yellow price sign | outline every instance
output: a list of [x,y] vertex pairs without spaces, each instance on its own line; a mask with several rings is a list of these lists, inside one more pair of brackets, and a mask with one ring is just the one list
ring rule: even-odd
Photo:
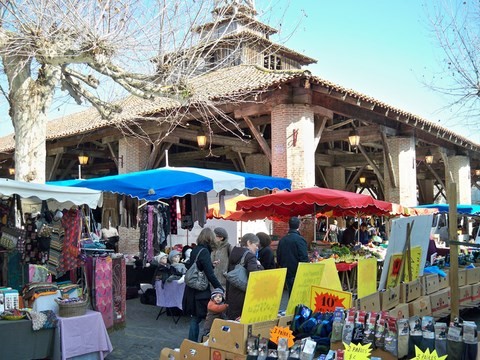
[[370,359],[372,349],[371,348],[371,343],[365,344],[366,345],[359,344],[355,344],[351,343],[350,345],[344,343],[344,360],[359,360]]
[[333,312],[336,307],[342,307],[347,309],[351,307],[352,297],[352,293],[324,288],[315,286],[311,286],[311,291],[310,308],[315,312],[319,312],[323,313],[328,312]]
[[294,338],[292,330],[288,327],[281,327],[275,326],[270,332],[270,341],[278,345],[278,340],[281,338],[286,338],[288,342],[288,348],[292,347],[294,344]]
[[432,353],[428,348],[427,348],[425,352],[424,352],[419,348],[415,345],[415,357],[412,359],[423,360],[443,360],[447,358],[447,355],[443,356],[438,356],[438,355],[435,349]]

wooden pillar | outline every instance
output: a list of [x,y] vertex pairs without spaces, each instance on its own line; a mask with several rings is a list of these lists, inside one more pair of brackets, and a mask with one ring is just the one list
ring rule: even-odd
[[[458,273],[458,245],[453,244],[449,244],[450,250],[450,265],[449,278],[451,293],[451,321],[456,318],[459,318],[459,296]],[[449,204],[449,240],[457,241],[457,187],[455,183],[450,183],[448,189],[447,195]]]

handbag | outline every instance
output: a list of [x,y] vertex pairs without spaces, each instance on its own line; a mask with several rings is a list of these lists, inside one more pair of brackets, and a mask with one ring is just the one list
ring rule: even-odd
[[248,270],[244,267],[244,263],[245,257],[248,251],[247,249],[243,254],[239,264],[236,265],[234,269],[228,272],[224,273],[224,275],[228,282],[233,286],[245,292],[247,287],[248,279]]
[[185,275],[185,284],[191,288],[201,291],[206,290],[209,284],[208,280],[205,275],[204,271],[200,271],[197,266],[197,261],[199,254],[205,249],[201,249],[197,255],[194,262],[191,266],[187,271]]
[[2,226],[0,242],[0,246],[1,246],[8,250],[12,250],[24,244],[25,238],[25,232],[23,229],[3,227]]

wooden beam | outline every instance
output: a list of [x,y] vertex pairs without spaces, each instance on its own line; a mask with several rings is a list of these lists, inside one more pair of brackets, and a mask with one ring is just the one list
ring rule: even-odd
[[332,155],[325,154],[315,153],[315,165],[318,166],[325,166],[330,167],[335,165],[335,157]]
[[248,116],[244,116],[243,118],[245,122],[248,126],[253,135],[257,141],[260,147],[268,159],[270,164],[272,164],[272,156],[270,147],[262,135],[258,130],[251,120]]
[[237,119],[242,119],[245,117],[250,117],[254,116],[267,114],[271,113],[272,107],[271,103],[256,103],[252,104],[244,104],[239,108],[234,110],[234,117]]
[[66,151],[65,147],[56,147],[58,148],[54,148],[47,150],[47,156],[56,156],[56,155],[65,153]]
[[225,155],[231,151],[229,147],[223,147],[221,148],[216,148],[201,150],[177,153],[169,153],[169,159],[173,161],[179,162],[184,161],[190,161],[200,159],[206,159],[209,155],[218,157]]
[[330,188],[330,187],[327,180],[325,175],[321,167],[319,166],[317,166],[317,169],[322,182],[324,184],[326,188]]
[[315,127],[314,134],[314,148],[316,152],[316,150],[320,142],[320,139],[325,128],[328,119],[329,118],[324,116],[320,116],[320,120],[314,122],[314,129]]
[[[356,130],[361,139],[362,143],[367,142],[380,141],[380,127],[377,125],[371,125],[369,126],[357,127]],[[348,137],[353,129],[339,129],[331,130],[325,129],[320,140],[321,143],[336,141],[348,141]]]
[[360,145],[359,143],[358,148],[360,151],[364,156],[368,163],[372,168],[378,179],[379,183],[379,189],[380,187],[383,193],[384,180],[383,176],[377,166],[370,157],[369,155],[361,144]]
[[351,180],[346,186],[346,190],[349,191],[353,191],[355,185],[365,169],[366,169],[366,165],[363,165],[355,174],[353,178]]
[[111,142],[108,142],[106,143],[110,153],[111,157],[114,162],[117,169],[118,172],[120,166],[119,165],[118,156],[113,149]]
[[[238,138],[219,135],[213,133],[211,140],[213,145],[226,146],[237,146],[241,148],[256,150],[254,152],[258,152],[259,148],[255,142],[242,140]],[[170,133],[182,139],[191,141],[196,143],[197,139],[198,132],[195,130],[191,130],[177,127]]]
[[430,164],[425,163],[425,164],[427,168],[432,174],[443,189],[447,189],[446,188],[444,183],[438,174],[432,167]]
[[53,177],[57,170],[63,155],[63,153],[57,153],[55,156],[55,158],[53,164],[47,177],[48,181],[54,180],[54,177]]
[[240,152],[236,152],[237,156],[237,158],[240,168],[242,172],[247,172],[247,168],[241,153]]
[[391,154],[387,140],[387,138],[385,133],[382,128],[380,131],[384,151],[383,151],[386,164],[388,171],[389,176],[391,185],[393,188],[397,188],[397,181],[395,172],[393,168],[393,163]]

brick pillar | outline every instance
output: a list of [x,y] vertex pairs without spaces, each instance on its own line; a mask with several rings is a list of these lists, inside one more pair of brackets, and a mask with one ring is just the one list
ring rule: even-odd
[[424,204],[432,204],[434,200],[434,180],[430,179],[425,179],[423,180],[419,180],[419,187],[420,185],[422,190],[423,196]]
[[[257,174],[270,176],[270,164],[266,155],[262,154],[252,154],[246,156],[245,163],[247,172]],[[258,190],[250,190],[249,193],[250,196],[260,196],[265,195],[269,192],[266,190]]]
[[345,169],[346,168],[337,166],[338,167],[329,167],[325,168],[325,174],[326,180],[330,188],[340,190],[345,190]]
[[452,180],[456,183],[457,187],[457,204],[472,204],[471,193],[471,176],[470,161],[469,157],[465,156],[455,155],[457,156],[448,156],[448,165],[446,170],[451,173],[451,177],[449,174],[446,174],[446,183],[447,191]]
[[[310,106],[306,105],[293,104],[293,105],[282,104],[273,108],[271,115],[272,137],[272,176],[286,177],[292,180],[292,189],[298,189],[307,187],[311,187],[315,185],[315,158],[314,137],[314,113]],[[288,223],[275,223],[273,231],[275,235],[283,236],[288,230]],[[304,234],[307,240],[312,240],[306,227],[304,226]]]
[[388,169],[386,168],[387,164],[384,165],[385,195],[385,200],[388,201],[401,204],[405,206],[417,206],[416,164],[415,155],[415,141],[414,137],[392,137],[387,139],[388,144],[392,160],[393,172],[396,174],[397,186],[393,187],[391,183]]
[[[137,171],[144,170],[150,153],[151,151],[150,146],[140,139],[134,138],[123,138],[119,140],[119,174],[123,174]],[[119,245],[119,250],[121,253],[134,254],[139,251],[139,229],[119,227],[119,234],[120,238]],[[123,159],[123,168],[122,163],[121,159]]]

